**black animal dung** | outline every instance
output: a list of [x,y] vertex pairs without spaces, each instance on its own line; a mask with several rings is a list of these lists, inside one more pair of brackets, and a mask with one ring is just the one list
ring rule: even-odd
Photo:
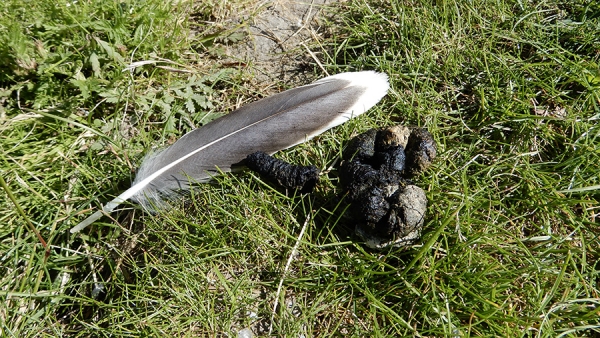
[[[404,246],[412,243],[420,237],[427,206],[426,193],[411,180],[423,172],[429,167],[436,156],[437,148],[432,136],[426,129],[395,126],[390,128],[369,130],[352,139],[347,146],[342,157],[344,161],[339,170],[340,183],[350,207],[350,214],[355,224],[355,233],[366,242],[368,247],[379,249],[391,246]],[[312,191],[318,180],[319,170],[314,166],[296,166],[275,158],[263,152],[256,152],[246,157],[243,164],[266,179],[286,189],[294,189],[302,193],[307,193]]]
[[418,175],[426,170],[431,164],[436,155],[437,151],[435,142],[433,139],[431,134],[425,129],[419,128],[412,129],[412,131],[408,140],[406,148],[406,153],[408,173],[407,174],[412,177]]
[[350,204],[351,215],[356,224],[355,232],[372,248],[382,248],[390,246],[403,246],[411,243],[418,239],[423,225],[427,202],[425,192],[408,179],[416,176],[428,168],[436,155],[436,145],[431,135],[427,130],[419,128],[409,129],[400,125],[380,130],[372,129],[352,139],[344,152],[344,162],[340,169],[340,182]]
[[267,180],[271,181],[286,189],[293,189],[303,193],[310,193],[314,188],[318,180],[319,170],[314,166],[299,166],[290,164],[275,158],[263,152],[256,152],[247,156],[244,163],[249,169],[255,171]]

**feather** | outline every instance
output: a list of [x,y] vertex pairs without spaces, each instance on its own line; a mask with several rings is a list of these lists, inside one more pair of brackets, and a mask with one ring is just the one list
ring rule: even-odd
[[164,205],[163,199],[168,199],[180,191],[189,190],[191,184],[205,182],[221,171],[226,172],[231,171],[232,166],[241,162],[247,155],[260,151],[271,154],[309,140],[325,131],[367,111],[385,96],[389,88],[387,75],[370,71],[339,74],[327,77],[307,85],[288,90],[249,104],[202,127],[189,132],[172,145],[161,151],[151,154],[143,160],[132,186],[98,211],[70,230],[73,233],[78,232],[102,216],[111,212],[120,204],[131,199],[150,211]]

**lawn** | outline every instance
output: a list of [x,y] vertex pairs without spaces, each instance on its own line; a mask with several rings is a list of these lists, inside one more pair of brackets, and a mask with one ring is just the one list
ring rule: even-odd
[[[265,2],[236,0],[226,2],[142,0],[25,1],[4,0],[0,8],[0,337],[236,336],[246,328],[258,336],[291,337],[343,336],[364,337],[418,336],[423,337],[597,337],[600,332],[600,4],[593,0],[343,1],[321,10],[323,29],[310,43],[288,52],[307,57],[293,83],[271,76],[271,83],[257,82],[252,60],[223,62],[227,48],[246,39],[254,17],[269,6]],[[391,91],[373,110],[306,143],[278,153],[277,157],[300,165],[314,164],[323,171],[315,193],[304,195],[286,194],[251,172],[222,175],[212,184],[199,185],[165,211],[151,216],[132,203],[74,235],[68,230],[131,185],[137,168],[146,153],[173,143],[178,137],[243,104],[333,73],[371,69],[389,74]],[[352,137],[371,128],[398,124],[428,128],[438,144],[438,156],[432,167],[414,181],[426,191],[429,206],[422,236],[414,245],[377,251],[367,248],[353,233],[354,226],[338,184],[337,170],[344,147]],[[247,14],[246,21],[229,19],[237,13]]]

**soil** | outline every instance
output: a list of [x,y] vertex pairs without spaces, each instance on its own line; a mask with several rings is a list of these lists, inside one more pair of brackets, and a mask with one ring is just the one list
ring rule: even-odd
[[306,79],[306,75],[313,75],[313,65],[318,64],[319,53],[315,51],[309,51],[326,31],[323,25],[323,21],[329,5],[337,0],[317,0],[309,1],[278,0],[264,3],[259,9],[257,14],[240,14],[236,21],[246,23],[246,35],[243,40],[228,45],[225,50],[226,62],[235,62],[244,64],[253,75],[253,79],[259,84],[266,84],[282,82],[288,85],[304,84],[313,79]]

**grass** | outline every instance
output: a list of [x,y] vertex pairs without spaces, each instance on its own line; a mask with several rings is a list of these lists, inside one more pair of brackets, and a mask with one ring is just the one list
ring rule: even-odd
[[[250,4],[173,3],[155,0],[56,2],[7,0],[0,4],[0,145],[4,187],[0,197],[0,336],[230,336],[249,326],[257,335],[288,336],[449,336],[554,337],[597,336],[600,332],[599,148],[600,88],[600,6],[594,1],[357,1],[340,4],[330,19],[331,35],[314,48],[329,73],[372,68],[389,74],[393,90],[373,111],[312,141],[281,153],[283,159],[328,169],[314,195],[286,196],[250,173],[221,176],[215,184],[201,186],[167,213],[147,216],[134,206],[104,219],[80,234],[72,235],[67,231],[94,209],[128,187],[146,150],[163,145],[237,105],[261,96],[244,68],[224,69],[218,65],[219,47],[228,40],[216,14]],[[422,239],[410,248],[370,251],[352,235],[352,221],[344,216],[345,204],[337,195],[336,160],[351,136],[369,128],[397,123],[428,127],[440,146],[435,167],[417,180],[427,193],[430,205]],[[27,223],[31,222],[48,244],[47,251]],[[123,72],[130,63],[143,60],[154,61]],[[315,77],[323,75],[314,64]]]

